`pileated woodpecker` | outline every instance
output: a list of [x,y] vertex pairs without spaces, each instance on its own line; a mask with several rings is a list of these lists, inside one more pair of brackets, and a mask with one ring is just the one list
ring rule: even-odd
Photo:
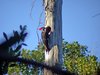
[[51,31],[51,27],[49,26],[45,27],[38,28],[40,29],[38,30],[42,30],[41,37],[42,35],[42,40],[45,47],[45,50],[49,52],[50,50],[48,40],[49,42],[49,38],[50,34],[49,34]]

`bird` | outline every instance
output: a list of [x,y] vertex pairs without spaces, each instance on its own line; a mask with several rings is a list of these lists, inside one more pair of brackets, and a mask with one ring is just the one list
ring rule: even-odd
[[38,29],[42,31],[41,34],[42,39],[46,52],[49,52],[50,51],[49,44],[49,40],[51,29],[51,27],[49,26],[45,27],[41,27]]

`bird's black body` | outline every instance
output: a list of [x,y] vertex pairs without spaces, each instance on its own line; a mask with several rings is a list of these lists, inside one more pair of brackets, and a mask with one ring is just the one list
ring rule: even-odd
[[42,33],[42,37],[43,43],[45,47],[46,51],[50,51],[49,44],[49,38],[50,34],[49,34],[51,30],[51,27],[47,26],[49,27],[43,28]]

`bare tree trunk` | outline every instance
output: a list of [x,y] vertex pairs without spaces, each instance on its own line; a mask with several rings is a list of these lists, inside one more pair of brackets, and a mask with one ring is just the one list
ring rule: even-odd
[[[43,0],[44,5],[45,9],[45,15],[46,19],[45,22],[45,26],[50,26],[52,31],[52,35],[51,33],[49,43],[50,49],[51,49],[49,53],[46,53],[45,51],[45,63],[48,65],[52,66],[56,66],[61,67],[62,63],[62,0]],[[53,75],[55,74],[50,71],[46,69],[44,69],[44,75]]]

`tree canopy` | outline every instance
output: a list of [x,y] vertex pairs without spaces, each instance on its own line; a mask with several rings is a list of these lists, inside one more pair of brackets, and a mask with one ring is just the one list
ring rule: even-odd
[[[93,55],[89,55],[88,52],[89,52],[87,48],[89,47],[82,45],[77,42],[69,43],[65,41],[63,41],[63,54],[64,64],[63,62],[64,69],[66,69],[71,72],[79,75],[97,75],[97,72],[100,72],[98,71],[100,68],[100,62],[97,61],[97,57]],[[37,50],[27,50],[23,49],[22,52],[22,57],[29,59],[31,59],[35,60],[39,62],[43,62],[44,60],[44,54],[43,45],[41,44],[42,45],[38,46]],[[21,71],[22,74],[28,74],[26,75],[31,74],[29,75],[33,74],[38,75],[40,73],[44,74],[43,73],[42,71],[44,70],[42,68],[38,68],[33,65],[34,66],[32,66],[25,64],[18,64],[22,67],[19,67],[17,64],[17,66],[12,68],[11,70],[11,68],[9,68],[9,74],[13,73],[12,72],[12,69],[13,69],[17,69],[16,72],[17,73]]]

